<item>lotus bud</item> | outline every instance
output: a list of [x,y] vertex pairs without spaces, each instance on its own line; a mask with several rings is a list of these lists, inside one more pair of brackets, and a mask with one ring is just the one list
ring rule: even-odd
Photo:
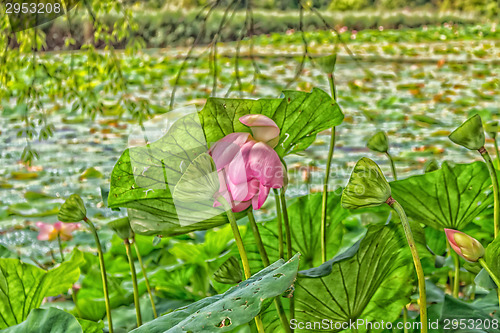
[[122,218],[114,220],[108,223],[108,225],[117,235],[119,237],[122,239],[129,239],[134,237],[135,236],[133,231],[130,225],[129,218],[125,217],[126,218]]
[[211,156],[206,153],[202,153],[193,160],[181,177],[175,187],[172,195],[174,199],[184,202],[200,202],[208,200],[212,201],[214,197],[219,191],[220,187],[219,178],[215,164]]
[[485,250],[481,243],[474,238],[462,232],[456,230],[448,229],[444,229],[448,240],[451,246],[456,253],[466,260],[472,262],[476,262],[485,255]]
[[61,207],[58,214],[58,219],[63,222],[69,223],[70,222],[78,222],[86,219],[86,209],[83,201],[79,195],[73,194],[67,199]]
[[353,209],[377,206],[386,202],[391,196],[391,190],[390,186],[379,167],[375,162],[368,158],[361,158],[355,166],[348,183],[342,194],[341,202],[344,209]]
[[484,126],[485,131],[491,138],[496,139],[497,135],[497,134],[499,131],[499,125],[497,121],[491,121],[487,123]]
[[470,118],[454,131],[449,135],[450,140],[455,143],[471,150],[478,150],[484,146],[485,142],[485,137],[481,119],[481,117],[477,114]]
[[367,143],[367,147],[372,150],[378,152],[383,153],[387,153],[389,148],[388,143],[388,139],[386,133],[382,131],[378,132],[369,139]]

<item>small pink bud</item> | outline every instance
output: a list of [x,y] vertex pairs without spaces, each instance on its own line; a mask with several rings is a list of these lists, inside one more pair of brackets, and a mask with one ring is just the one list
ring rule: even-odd
[[485,249],[479,241],[472,237],[462,232],[456,230],[450,229],[444,229],[448,240],[451,246],[456,253],[466,260],[472,262],[476,262],[485,255]]

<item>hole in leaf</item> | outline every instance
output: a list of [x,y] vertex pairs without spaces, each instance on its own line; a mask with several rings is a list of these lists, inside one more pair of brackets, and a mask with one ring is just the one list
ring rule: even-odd
[[220,328],[224,327],[227,327],[231,325],[232,323],[231,324],[231,319],[228,317],[225,318],[220,322],[216,325],[216,327]]
[[279,278],[285,275],[286,274],[280,273],[276,273],[278,274],[273,275],[273,277],[278,278]]

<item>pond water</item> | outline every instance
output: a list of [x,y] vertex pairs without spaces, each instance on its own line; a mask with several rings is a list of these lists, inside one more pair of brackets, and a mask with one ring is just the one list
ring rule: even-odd
[[[345,185],[352,168],[359,158],[367,156],[379,163],[387,178],[393,180],[386,156],[370,152],[366,147],[366,140],[380,129],[388,133],[392,155],[400,178],[422,173],[426,162],[433,159],[458,163],[479,160],[480,156],[450,142],[446,136],[472,113],[479,113],[485,121],[497,118],[500,106],[500,67],[489,61],[500,56],[499,42],[468,41],[443,44],[398,44],[389,49],[387,45],[357,44],[352,49],[359,55],[394,55],[394,49],[415,50],[412,55],[392,61],[381,60],[362,64],[374,75],[370,75],[343,54],[336,68],[336,80],[340,105],[345,115],[345,122],[337,128],[337,142],[332,168],[331,189]],[[100,224],[125,213],[108,210],[103,200],[108,190],[111,171],[123,150],[129,147],[129,135],[140,128],[132,119],[100,116],[95,121],[83,118],[64,109],[49,116],[55,127],[54,136],[44,142],[36,140],[31,143],[40,155],[30,168],[18,162],[26,142],[16,134],[23,125],[17,114],[8,114],[0,118],[0,244],[23,251],[45,251],[40,242],[33,241],[36,231],[32,227],[36,221],[55,222],[57,218],[55,213],[65,197],[77,192],[84,198],[90,215]],[[132,58],[123,57],[123,63],[130,63],[127,72],[129,94],[143,98],[159,108],[167,109],[173,85],[173,73],[155,69],[154,65],[170,62],[172,66],[178,66],[181,60],[176,55],[179,51],[159,51]],[[242,61],[242,96],[251,98],[278,97],[285,84],[296,74],[297,59],[275,56],[257,58],[259,72],[256,76],[249,60]],[[303,153],[286,157],[291,179],[288,195],[293,197],[320,189],[325,167],[330,130],[318,135],[316,142]],[[195,68],[189,68],[180,83],[176,97],[177,109],[191,104],[191,110],[200,110],[212,87],[210,66],[200,57]],[[329,92],[326,79],[319,70],[307,63],[300,76],[289,88],[309,91],[314,86]],[[234,66],[229,57],[220,56],[217,97],[223,97],[234,81]],[[303,167],[312,164],[318,168],[313,168],[310,187],[302,185]],[[437,51],[445,46],[460,50],[461,59],[454,55],[443,55]],[[161,133],[164,115],[158,115],[152,122]],[[43,60],[48,62],[63,58],[67,63],[67,55],[47,55]],[[487,54],[479,58],[473,55],[478,48],[487,49]],[[234,89],[228,96],[238,97],[239,93]],[[141,63],[147,64],[151,72],[142,69]],[[487,147],[494,154],[491,138]],[[261,49],[261,53],[269,53],[268,49]],[[113,100],[113,96],[106,96],[106,100]]]

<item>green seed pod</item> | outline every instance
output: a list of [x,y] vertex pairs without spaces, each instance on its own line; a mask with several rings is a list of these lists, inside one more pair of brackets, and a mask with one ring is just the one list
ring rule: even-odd
[[64,202],[59,211],[58,215],[58,219],[62,222],[67,222],[69,223],[83,221],[86,217],[86,209],[83,201],[79,195],[73,194]]
[[378,132],[369,139],[367,143],[367,147],[372,150],[378,152],[383,153],[387,153],[389,148],[388,143],[388,138],[385,132],[381,131],[379,132]]
[[497,121],[489,121],[491,122],[487,122],[484,126],[485,131],[491,138],[496,139],[497,135],[499,131],[499,125]]
[[379,167],[375,162],[368,158],[361,158],[355,166],[348,183],[342,194],[341,202],[344,209],[353,209],[377,206],[386,202],[391,197],[391,190],[390,186]]
[[122,239],[129,239],[134,237],[135,236],[133,230],[132,230],[130,225],[129,218],[125,217],[126,218],[122,218],[114,220],[108,223],[108,225],[117,235],[119,237]]
[[337,55],[335,52],[334,54],[326,56],[316,58],[315,60],[318,65],[325,74],[332,74],[335,70]]
[[477,114],[470,118],[454,131],[449,135],[450,140],[455,143],[471,150],[478,150],[484,146],[485,142],[485,137],[481,119],[481,117]]
[[220,186],[219,179],[214,161],[210,155],[204,152],[194,159],[183,174],[176,185],[173,192],[173,199],[185,202],[199,202],[209,200],[213,200],[215,194],[218,193]]

